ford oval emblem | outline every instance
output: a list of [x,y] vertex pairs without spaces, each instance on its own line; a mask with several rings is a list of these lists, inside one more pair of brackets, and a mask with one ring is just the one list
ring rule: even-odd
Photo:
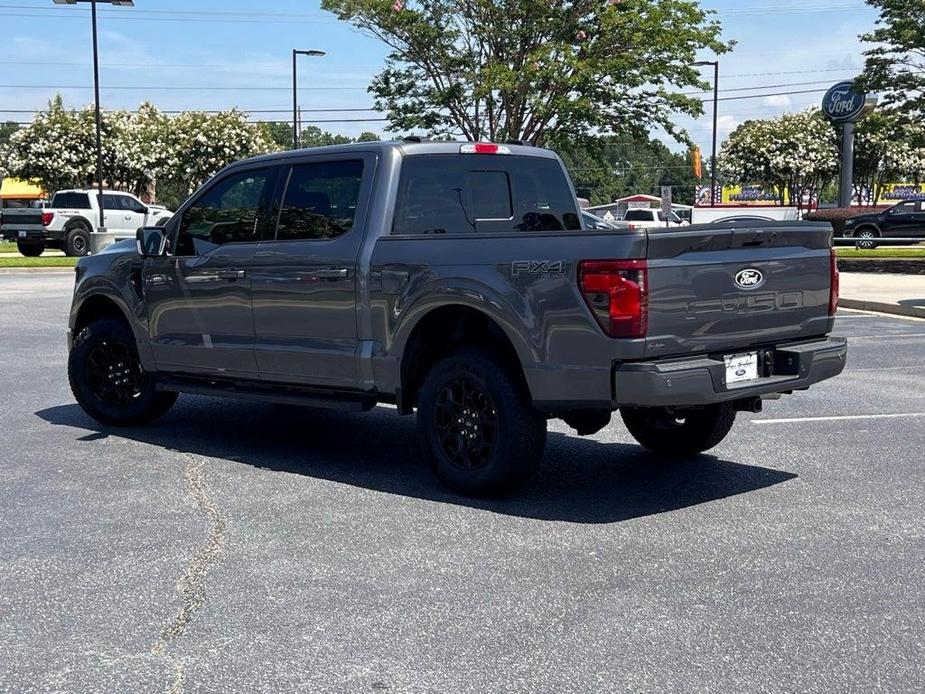
[[764,283],[764,275],[760,270],[752,268],[742,270],[735,275],[734,282],[739,288],[746,289],[753,289],[758,287]]

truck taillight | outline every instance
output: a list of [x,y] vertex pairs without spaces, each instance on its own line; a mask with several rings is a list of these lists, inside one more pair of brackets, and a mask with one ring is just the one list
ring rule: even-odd
[[604,332],[611,337],[640,338],[646,336],[648,319],[648,270],[646,260],[590,260],[580,262],[578,269],[578,283],[585,300]]
[[830,281],[829,312],[830,315],[835,315],[838,307],[840,284],[839,271],[837,265],[837,256],[834,248],[832,248],[830,259]]
[[41,221],[43,226],[46,226],[50,225],[54,217],[54,212],[41,212]]

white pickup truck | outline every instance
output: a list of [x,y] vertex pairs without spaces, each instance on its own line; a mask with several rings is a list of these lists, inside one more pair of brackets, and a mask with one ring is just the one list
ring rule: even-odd
[[59,190],[53,197],[49,206],[43,209],[14,209],[4,210],[0,225],[0,231],[5,240],[15,241],[21,255],[32,257],[41,255],[47,247],[63,250],[68,256],[85,256],[91,250],[91,235],[102,226],[118,240],[134,237],[138,227],[164,225],[174,214],[163,206],[147,205],[131,194],[115,191],[103,191],[103,224],[100,223],[98,191],[87,189]]

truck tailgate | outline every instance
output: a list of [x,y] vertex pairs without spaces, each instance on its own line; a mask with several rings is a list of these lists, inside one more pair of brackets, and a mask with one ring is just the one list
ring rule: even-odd
[[678,230],[649,230],[647,251],[649,300],[646,353],[649,357],[722,352],[753,346],[825,335],[832,329],[832,319],[829,313],[831,277],[831,229],[808,224],[785,223],[758,229],[689,227]]
[[0,216],[0,222],[6,231],[16,230],[21,227],[32,226],[42,227],[42,209],[29,209],[5,209]]

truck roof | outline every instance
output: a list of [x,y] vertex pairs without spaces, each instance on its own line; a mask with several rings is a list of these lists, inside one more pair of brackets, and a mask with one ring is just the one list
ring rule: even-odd
[[[98,194],[98,188],[84,188],[82,189],[62,189],[58,190],[53,194],[66,193],[91,194]],[[114,194],[131,195],[131,193],[124,191],[113,190],[104,188],[103,191],[104,194]]]
[[[350,152],[384,152],[398,150],[404,155],[433,154],[459,154],[461,146],[474,143],[456,141],[452,142],[402,139],[404,140],[362,142],[289,150],[250,158],[236,164],[279,161],[308,154],[332,154]],[[510,151],[511,155],[551,158],[558,158],[553,151],[543,148],[517,144],[500,144]]]

